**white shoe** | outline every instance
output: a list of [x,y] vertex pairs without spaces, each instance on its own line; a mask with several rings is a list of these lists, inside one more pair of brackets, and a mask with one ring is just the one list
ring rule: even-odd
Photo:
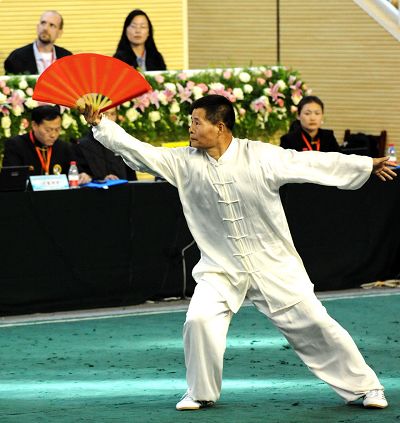
[[186,392],[183,396],[181,400],[176,404],[176,409],[180,411],[187,410],[197,410],[201,408],[210,407],[214,405],[214,401],[194,400],[188,392]]
[[370,391],[365,394],[363,401],[363,406],[367,408],[385,408],[389,405],[385,397],[384,392],[382,389],[376,389]]

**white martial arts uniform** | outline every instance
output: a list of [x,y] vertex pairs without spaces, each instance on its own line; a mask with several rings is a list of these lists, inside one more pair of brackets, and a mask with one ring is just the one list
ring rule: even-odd
[[233,313],[237,312],[246,296],[279,328],[311,371],[329,384],[347,401],[355,400],[371,389],[383,389],[374,372],[368,367],[348,333],[329,316],[313,292],[313,285],[294,246],[279,194],[279,188],[286,183],[312,183],[334,186],[343,189],[357,189],[367,181],[372,171],[372,158],[335,153],[297,152],[261,142],[234,138],[225,153],[216,161],[204,151],[190,147],[168,148],[156,147],[133,138],[115,123],[103,117],[99,125],[93,128],[94,137],[108,148],[121,155],[128,165],[135,169],[160,175],[177,188],[188,225],[201,253],[201,259],[193,270],[193,277],[198,283],[190,304],[184,328],[185,357],[189,390],[193,399],[214,401],[219,398],[227,330]]

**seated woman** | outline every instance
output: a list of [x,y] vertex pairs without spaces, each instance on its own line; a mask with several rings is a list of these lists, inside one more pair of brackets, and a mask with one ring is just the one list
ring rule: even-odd
[[153,28],[150,20],[146,13],[138,8],[129,13],[125,20],[121,37],[115,53],[114,57],[119,59],[130,65],[143,71],[162,70],[166,70],[166,66],[163,57],[157,48],[153,36]]
[[[106,148],[95,139],[91,130],[86,136],[78,140],[77,145],[77,155],[80,168],[94,180],[115,180],[120,179],[135,180],[137,179],[135,171],[128,167],[120,156],[117,156],[111,151]],[[103,113],[111,120],[116,121],[117,119],[117,108],[111,108]]]
[[322,129],[321,124],[323,123],[324,105],[322,101],[317,96],[306,96],[298,103],[298,120],[292,124],[288,134],[281,137],[280,142],[281,147],[288,149],[293,149],[299,151],[307,151],[312,150],[326,152],[339,152],[339,146],[332,130]]

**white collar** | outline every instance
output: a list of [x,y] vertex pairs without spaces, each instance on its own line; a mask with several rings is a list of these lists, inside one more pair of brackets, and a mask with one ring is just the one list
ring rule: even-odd
[[238,141],[236,138],[232,138],[232,140],[227,149],[218,160],[217,160],[212,157],[211,157],[207,152],[206,155],[211,163],[216,164],[222,164],[230,160],[237,151],[238,149]]
[[[45,69],[45,63],[43,59],[42,54],[38,49],[36,41],[34,41],[33,44],[33,49],[36,62],[38,71],[38,74],[41,74]],[[56,54],[54,45],[53,44],[53,49],[51,53],[52,54],[51,61],[50,65],[51,64],[56,60]]]

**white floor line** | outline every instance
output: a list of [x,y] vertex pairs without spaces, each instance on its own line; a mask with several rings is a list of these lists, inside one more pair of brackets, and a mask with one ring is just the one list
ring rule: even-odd
[[[174,299],[174,300],[151,302],[147,302],[142,304],[131,306],[69,311],[49,313],[39,313],[26,315],[10,316],[6,316],[0,317],[0,327],[18,326],[68,322],[88,320],[104,319],[143,315],[157,314],[177,312],[183,312],[187,310],[189,303],[189,299]],[[320,300],[325,301],[348,299],[353,299],[363,297],[373,297],[395,295],[400,295],[400,288],[375,288],[367,290],[363,289],[352,289],[340,291],[332,291],[316,292],[317,296]],[[243,306],[251,306],[250,302],[246,300]]]

